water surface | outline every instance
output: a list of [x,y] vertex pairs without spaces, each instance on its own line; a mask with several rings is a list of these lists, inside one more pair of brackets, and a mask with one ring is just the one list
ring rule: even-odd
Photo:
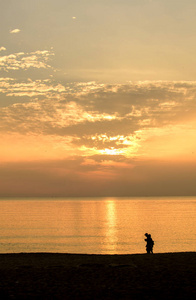
[[50,252],[73,253],[119,254],[134,253],[145,253],[144,232],[151,233],[152,237],[155,241],[154,252],[167,252],[196,251],[196,228],[195,224],[196,216],[196,197],[182,197],[180,198],[86,198],[28,199],[0,199],[0,253],[19,252]]

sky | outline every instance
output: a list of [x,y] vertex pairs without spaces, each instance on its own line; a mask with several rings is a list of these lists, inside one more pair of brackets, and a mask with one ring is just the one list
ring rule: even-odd
[[196,4],[195,0],[64,0],[0,0],[0,191],[0,197],[42,197],[80,197],[181,196],[196,196],[196,118],[196,38]]

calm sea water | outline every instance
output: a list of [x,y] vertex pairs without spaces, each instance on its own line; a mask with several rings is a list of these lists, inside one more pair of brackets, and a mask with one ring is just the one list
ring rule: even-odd
[[144,233],[151,233],[152,237],[155,241],[154,252],[167,252],[196,251],[196,228],[195,224],[196,216],[196,197],[185,197],[181,198],[83,198],[75,199],[71,198],[43,199],[0,199],[0,253],[21,252],[50,252],[73,253],[117,254],[138,253],[145,253]]

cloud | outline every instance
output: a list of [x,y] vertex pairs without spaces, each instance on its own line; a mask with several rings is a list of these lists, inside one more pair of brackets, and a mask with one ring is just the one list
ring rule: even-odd
[[0,51],[6,51],[6,48],[2,46],[1,48],[0,46]]
[[195,184],[196,176],[196,163],[191,162],[187,163],[178,161],[174,162],[164,161],[165,162],[145,160],[147,161],[136,161],[130,160],[125,164],[121,162],[116,164],[110,162],[99,164],[79,158],[71,158],[73,159],[27,162],[1,163],[0,174],[1,179],[0,186],[1,196],[73,196],[77,197],[96,196],[120,197],[125,196],[168,196],[187,195],[191,196],[196,194],[196,188]]
[[9,97],[31,97],[29,98],[41,97],[45,99],[48,98],[56,97],[64,92],[65,92],[65,87],[62,85],[50,79],[40,80],[36,80],[34,81],[30,79],[23,81],[12,78],[7,77],[5,78],[0,78],[0,93],[4,94]]
[[10,33],[12,34],[15,33],[13,34],[18,33],[22,30],[18,29],[17,29],[10,30]]
[[[0,109],[0,130],[5,133],[36,134],[45,136],[72,137],[71,146],[75,154],[89,157],[101,155],[111,157],[113,161],[116,156],[133,157],[145,156],[156,157],[163,155],[189,155],[196,145],[193,138],[196,133],[195,115],[196,111],[196,82],[139,82],[120,85],[108,85],[92,83],[79,83],[68,85],[58,84],[50,80],[41,81],[37,80],[17,83],[13,78],[2,78],[0,82],[1,92],[8,96],[28,97],[32,100],[24,103],[18,103]],[[185,135],[187,139],[187,144],[182,143]],[[62,155],[71,155],[62,151]],[[40,100],[33,97],[44,97]]]
[[48,51],[49,50],[41,50],[43,51],[38,50],[38,51],[28,53],[20,52],[12,54],[10,54],[6,56],[0,56],[0,70],[7,71],[7,72],[11,70],[26,70],[30,68],[35,68],[39,69],[42,68],[47,69],[52,67],[47,63],[54,54],[52,50]]

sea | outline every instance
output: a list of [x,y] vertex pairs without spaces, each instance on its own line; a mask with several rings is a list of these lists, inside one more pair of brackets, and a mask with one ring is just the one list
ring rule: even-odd
[[145,248],[144,233],[150,233],[154,242],[154,253],[179,252],[196,251],[196,197],[178,197],[115,198],[109,198],[12,198],[0,199],[0,253],[42,252],[63,253],[104,254],[124,254],[145,253]]

